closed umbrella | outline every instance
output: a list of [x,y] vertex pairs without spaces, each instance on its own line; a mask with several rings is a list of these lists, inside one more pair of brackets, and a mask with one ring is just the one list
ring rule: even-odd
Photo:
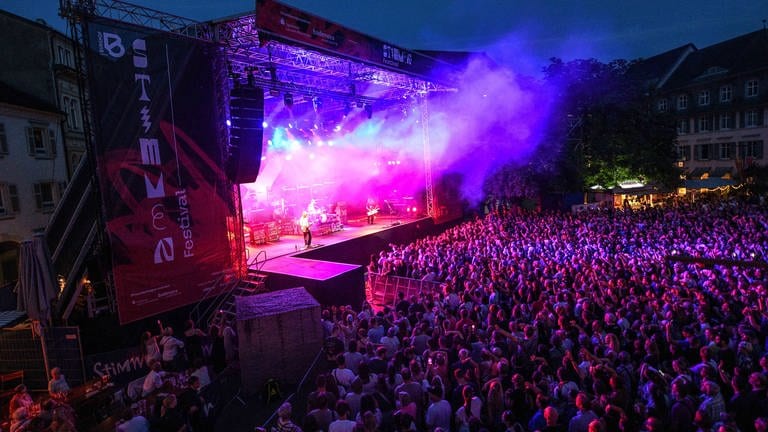
[[18,279],[15,289],[17,296],[17,310],[26,312],[31,320],[47,324],[51,319],[51,303],[58,293],[55,282],[51,257],[43,235],[36,235],[33,239],[22,242],[19,255],[19,268]]

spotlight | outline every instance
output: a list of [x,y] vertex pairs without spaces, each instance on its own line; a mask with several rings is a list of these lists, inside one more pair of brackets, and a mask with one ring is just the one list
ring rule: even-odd
[[314,97],[312,100],[313,106],[313,108],[315,112],[319,112],[322,109],[323,103],[322,99],[318,97]]
[[285,93],[284,96],[284,103],[287,108],[291,109],[293,106],[294,102],[293,95],[290,93]]
[[367,118],[370,119],[372,118],[372,108],[371,104],[367,103],[363,107],[366,113]]

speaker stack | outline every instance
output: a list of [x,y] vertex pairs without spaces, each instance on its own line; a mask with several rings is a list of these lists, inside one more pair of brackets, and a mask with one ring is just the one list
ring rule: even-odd
[[231,90],[230,97],[230,138],[228,154],[225,168],[228,178],[234,183],[238,184],[255,182],[259,172],[262,153],[264,109],[264,92],[262,88],[250,87],[239,87]]

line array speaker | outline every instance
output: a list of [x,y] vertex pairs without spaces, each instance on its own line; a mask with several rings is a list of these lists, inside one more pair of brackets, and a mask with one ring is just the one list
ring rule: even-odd
[[225,168],[228,178],[235,183],[251,183],[256,180],[259,172],[262,153],[264,108],[264,92],[262,88],[246,87],[232,89],[230,96],[230,138],[228,155]]

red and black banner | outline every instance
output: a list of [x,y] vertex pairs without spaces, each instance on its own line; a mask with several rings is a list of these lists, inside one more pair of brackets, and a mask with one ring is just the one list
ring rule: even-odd
[[316,47],[353,59],[400,71],[429,76],[436,66],[436,60],[420,54],[371,37],[295,8],[280,3],[274,0],[256,0],[256,24],[260,31],[259,38],[266,41],[272,38],[281,39],[301,43],[307,46]]
[[92,109],[97,133],[94,145],[107,229],[112,251],[112,262],[120,322],[127,323],[199,301],[218,276],[233,269],[227,226],[232,214],[231,199],[223,167],[219,124],[224,121],[216,108],[216,82],[213,69],[217,48],[206,43],[127,24],[94,18],[87,25]]

